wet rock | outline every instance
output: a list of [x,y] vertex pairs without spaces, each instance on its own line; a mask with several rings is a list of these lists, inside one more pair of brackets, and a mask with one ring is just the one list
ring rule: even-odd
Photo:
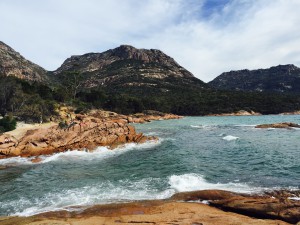
[[202,190],[202,191],[182,192],[174,194],[171,198],[172,200],[179,201],[187,201],[206,200],[217,200],[228,199],[233,197],[240,196],[237,194],[232,192],[220,190]]
[[172,196],[171,200],[182,201],[187,201],[208,200],[211,206],[214,206],[226,210],[253,217],[267,219],[279,219],[291,223],[296,223],[300,221],[300,201],[295,199],[300,199],[300,191],[290,191],[284,190],[266,193],[262,195],[251,195],[235,193],[226,191],[216,190],[206,190],[202,191],[198,191],[181,193],[176,194]]
[[283,128],[287,129],[296,128],[300,128],[300,125],[295,123],[288,122],[285,122],[281,123],[267,124],[263,124],[255,126],[255,128]]

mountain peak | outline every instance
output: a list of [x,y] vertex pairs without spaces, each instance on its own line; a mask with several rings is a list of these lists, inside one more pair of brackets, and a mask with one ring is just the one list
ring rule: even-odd
[[293,64],[287,64],[285,65],[280,65],[271,67],[270,70],[277,71],[279,70],[284,71],[288,71],[299,70],[299,68]]
[[[100,53],[89,53],[77,56],[73,56],[67,59],[54,73],[58,75],[68,71],[77,71],[85,74],[89,79],[87,83],[89,87],[98,86],[105,86],[109,85],[113,82],[123,82],[123,85],[134,85],[139,82],[164,80],[164,79],[169,78],[196,79],[191,73],[182,67],[172,58],[159,50],[153,49],[138,49],[129,45],[120,45],[119,47]],[[148,85],[154,85],[152,83]]]
[[208,84],[218,89],[235,90],[248,91],[271,92],[300,93],[300,68],[292,64],[285,65],[280,65],[271,67],[267,69],[247,70],[230,71],[222,74]]
[[9,46],[4,43],[0,41],[0,75],[9,76],[14,76],[22,79],[36,81],[43,81],[47,80],[46,71],[41,67],[25,59],[21,54],[17,52]]

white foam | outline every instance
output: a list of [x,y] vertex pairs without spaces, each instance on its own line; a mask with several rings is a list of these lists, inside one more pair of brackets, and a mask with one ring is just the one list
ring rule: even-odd
[[128,202],[136,200],[159,199],[164,199],[172,196],[175,192],[171,189],[167,189],[159,192],[152,184],[156,182],[161,182],[161,179],[147,178],[135,182],[128,180],[122,180],[114,184],[108,181],[100,184],[58,192],[49,193],[42,197],[31,200],[23,198],[23,199],[7,202],[0,206],[4,208],[14,208],[15,213],[11,214],[13,216],[29,216],[50,211],[66,210],[70,211],[79,210],[81,209],[73,206],[80,206],[84,207],[97,204],[103,204],[121,202]]
[[300,197],[290,197],[287,199],[293,200],[300,201]]
[[240,138],[235,136],[229,135],[226,136],[221,139],[228,141],[233,141],[238,139]]
[[[35,164],[40,164],[52,162],[57,161],[63,162],[64,161],[69,161],[80,160],[78,161],[87,160],[92,160],[99,159],[103,158],[103,159],[116,156],[132,150],[141,149],[149,149],[161,144],[162,139],[155,141],[149,141],[142,144],[130,143],[120,146],[112,150],[107,147],[99,147],[92,151],[86,151],[72,150],[51,155],[41,156],[39,157],[43,160],[40,162]],[[34,164],[30,161],[35,157],[26,158],[20,157],[11,157],[13,158],[1,159],[0,161],[0,165],[8,166],[12,166],[29,165]]]
[[12,157],[12,158],[1,159],[0,161],[0,165],[4,166],[8,166],[25,165],[29,165],[33,163],[30,160],[33,158],[16,157]]
[[[85,207],[97,204],[103,204],[121,202],[128,202],[138,200],[161,199],[165,199],[170,197],[177,192],[181,192],[199,190],[216,189],[225,190],[243,193],[256,193],[265,189],[259,188],[252,188],[246,184],[238,183],[210,183],[202,175],[191,173],[188,174],[174,175],[164,178],[146,178],[135,181],[128,179],[121,180],[112,182],[107,180],[100,183],[93,184],[83,187],[66,190],[53,190],[49,193],[34,199],[30,199],[26,197],[16,200],[4,202],[1,203],[0,208],[6,209],[10,208],[13,213],[9,214],[12,216],[29,216],[50,211],[67,210],[70,211],[79,210],[83,209],[75,206]],[[156,188],[163,183],[167,184],[164,189]]]
[[203,129],[210,130],[216,128],[216,126],[208,125],[190,125],[190,127],[199,129]]
[[300,130],[300,128],[296,127],[292,127],[293,130]]
[[130,143],[120,146],[112,150],[107,147],[99,147],[97,148],[93,151],[80,151],[76,150],[64,152],[52,155],[47,157],[44,156],[41,158],[45,159],[40,163],[47,163],[53,161],[61,161],[88,160],[103,159],[113,157],[124,153],[132,150],[141,149],[149,149],[161,144],[162,140],[160,139],[157,141],[149,141],[142,144]]
[[236,125],[233,126],[237,127],[254,127],[258,125],[253,125],[243,124],[240,124]]
[[143,134],[146,134],[144,135],[151,136],[157,136],[161,133],[157,132],[148,132]]
[[201,190],[205,190],[216,189],[225,190],[243,193],[248,193],[259,192],[261,189],[251,187],[246,184],[238,183],[233,183],[231,182],[226,184],[220,183],[210,183],[203,178],[203,176],[197,174],[191,173],[190,174],[176,175],[171,176],[169,179],[169,183],[172,189],[173,189],[177,192],[183,192]]

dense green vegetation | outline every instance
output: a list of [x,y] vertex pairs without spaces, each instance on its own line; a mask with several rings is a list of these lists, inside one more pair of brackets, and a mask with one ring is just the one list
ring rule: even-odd
[[[101,88],[96,88],[80,92],[77,97],[80,101],[93,107],[102,108],[113,111],[126,114],[134,113],[149,109],[165,112],[169,112],[182,115],[203,115],[221,113],[235,112],[241,110],[251,110],[265,114],[274,114],[292,111],[300,109],[300,96],[280,94],[264,94],[257,92],[246,92],[220,91],[207,88],[203,88],[202,82],[197,85],[198,80],[193,81],[190,85],[191,80],[177,79],[173,79],[168,78],[168,82],[160,82],[156,80],[149,80],[142,78],[139,83],[150,83],[155,85],[149,86],[145,85],[139,86],[130,86],[124,85],[125,81],[120,80],[112,86]],[[130,79],[132,83],[135,79]]]
[[197,84],[198,80],[172,79],[169,78],[163,82],[144,78],[136,78],[132,77],[132,82],[139,82],[145,85],[124,85],[126,81],[120,80],[108,86],[96,87],[90,89],[84,88],[84,78],[81,74],[69,72],[60,78],[60,82],[50,87],[34,82],[32,83],[12,77],[0,76],[0,113],[3,117],[10,114],[21,120],[29,122],[37,122],[49,120],[51,116],[56,114],[55,110],[58,105],[62,103],[76,107],[78,113],[93,108],[103,109],[125,114],[137,113],[149,109],[165,112],[169,112],[182,115],[202,115],[235,112],[239,110],[251,110],[265,114],[274,114],[284,112],[300,110],[300,96],[296,95],[276,94],[271,94],[252,92],[217,91],[203,86],[202,81]]
[[16,117],[20,120],[23,120],[29,122],[38,122],[49,119],[50,116],[55,114],[55,104],[58,102],[56,96],[60,95],[46,86],[38,83],[30,83],[26,81],[18,79],[14,77],[10,77],[0,76],[0,115],[3,117],[10,114]]
[[16,128],[16,119],[14,117],[10,116],[6,116],[1,119],[0,120],[0,133],[1,133],[13,130]]

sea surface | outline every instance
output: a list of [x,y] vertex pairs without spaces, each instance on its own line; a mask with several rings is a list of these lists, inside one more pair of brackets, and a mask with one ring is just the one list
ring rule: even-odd
[[139,132],[160,137],[159,141],[142,144],[128,144],[115,150],[109,150],[103,146],[92,152],[76,151],[61,153],[50,156],[44,156],[42,163],[32,164],[30,159],[14,158],[0,160],[0,167],[6,166],[9,168],[0,170],[0,215],[16,215],[27,216],[43,212],[65,209],[70,210],[77,210],[76,206],[87,206],[98,204],[121,202],[127,202],[135,200],[168,198],[177,192],[208,189],[220,189],[238,192],[255,193],[277,189],[300,189],[300,129],[255,129],[255,125],[259,124],[281,122],[291,122],[300,123],[300,116],[283,116],[276,115],[272,116],[209,117],[186,117],[179,120],[157,121],[145,124],[136,124],[135,126]]

